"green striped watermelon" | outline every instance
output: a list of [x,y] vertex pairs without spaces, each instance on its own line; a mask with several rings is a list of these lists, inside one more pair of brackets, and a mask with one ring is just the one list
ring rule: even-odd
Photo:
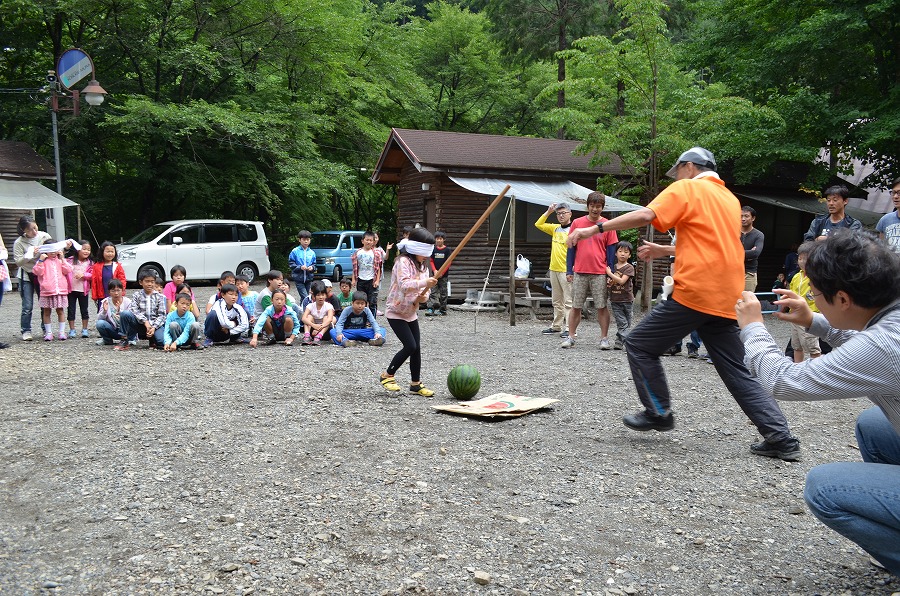
[[447,385],[451,394],[458,399],[468,400],[474,397],[480,389],[481,381],[480,373],[472,365],[458,365],[451,370],[447,378]]

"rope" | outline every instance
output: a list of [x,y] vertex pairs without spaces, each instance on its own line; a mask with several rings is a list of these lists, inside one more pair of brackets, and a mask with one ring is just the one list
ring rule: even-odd
[[[502,224],[498,237],[497,243],[489,265],[489,268],[481,291],[478,297],[478,301],[479,303],[484,296],[489,279],[499,246],[506,223],[508,221],[510,212],[514,197],[511,197],[508,203],[507,211]],[[476,308],[475,315],[473,322],[474,327],[473,332],[477,335],[477,319],[480,308]],[[514,309],[514,305],[510,307]]]

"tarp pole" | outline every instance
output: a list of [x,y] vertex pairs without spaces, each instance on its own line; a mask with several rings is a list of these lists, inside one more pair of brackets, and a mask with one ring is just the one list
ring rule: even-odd
[[509,285],[508,289],[509,293],[509,323],[511,327],[516,325],[515,315],[516,303],[515,285],[516,281],[515,277],[516,257],[515,239],[516,229],[516,214],[515,195],[510,196],[510,211],[509,244],[510,249],[509,260]]

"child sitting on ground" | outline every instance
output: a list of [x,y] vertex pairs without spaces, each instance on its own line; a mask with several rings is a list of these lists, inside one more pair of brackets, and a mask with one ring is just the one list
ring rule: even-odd
[[272,295],[272,304],[268,306],[258,318],[253,330],[250,346],[255,348],[258,343],[259,334],[264,331],[266,335],[266,342],[271,345],[283,340],[286,346],[290,346],[300,331],[300,324],[293,310],[286,306],[286,295],[281,289],[276,289]]
[[325,279],[321,281],[326,291],[326,301],[330,303],[333,306],[335,319],[339,318],[342,308],[340,302],[334,293],[332,283],[330,280]]
[[202,346],[206,348],[210,347],[216,342],[244,343],[241,336],[249,327],[247,314],[242,307],[237,304],[238,294],[237,287],[233,284],[224,284],[220,290],[221,298],[215,301],[205,321],[204,330],[206,338]]
[[111,345],[126,338],[126,333],[121,322],[121,313],[129,310],[131,301],[125,294],[125,287],[121,280],[113,278],[109,280],[107,289],[108,297],[101,300],[96,323],[97,332],[100,337],[97,341],[96,345]]
[[272,304],[271,296],[275,289],[279,289],[284,276],[280,270],[271,269],[266,276],[266,287],[259,292],[255,304],[253,315],[258,318],[266,308]]
[[151,269],[144,269],[138,272],[138,280],[143,288],[133,294],[129,310],[121,313],[121,320],[128,339],[114,349],[121,350],[126,350],[131,346],[136,345],[138,339],[148,339],[150,348],[162,349],[164,338],[164,326],[166,318],[165,298],[160,292],[156,291],[156,273]]
[[235,284],[239,291],[238,304],[243,307],[248,316],[251,328],[255,325],[256,321],[255,306],[258,296],[258,292],[250,291],[250,279],[246,275],[240,274],[236,276]]
[[175,305],[176,309],[168,314],[165,321],[164,346],[164,351],[175,351],[180,348],[202,349],[200,342],[201,326],[190,309],[193,303],[189,293],[185,292],[176,294]]
[[[163,289],[163,293],[167,300],[167,304],[174,304],[176,296],[179,286],[185,283],[186,277],[186,268],[177,264],[170,269],[170,275],[171,281],[166,284]],[[195,298],[192,292],[191,297],[194,302]],[[174,309],[170,306],[170,310]]]
[[339,282],[339,286],[340,292],[336,295],[340,304],[340,311],[350,307],[353,301],[352,284],[351,278],[347,277],[343,277]]
[[379,346],[385,343],[386,330],[380,327],[368,307],[368,295],[364,292],[358,291],[353,293],[353,299],[350,306],[344,309],[334,328],[329,332],[334,345],[345,347],[355,346],[359,342],[366,342],[370,345]]
[[194,316],[197,321],[199,322],[201,315],[194,299],[194,295],[192,289],[189,284],[185,283],[177,285],[176,292],[171,301],[167,303],[168,305],[168,312],[173,312],[176,308],[176,299],[179,294],[187,294],[191,299],[189,310]]
[[326,299],[327,295],[324,284],[317,280],[310,286],[314,301],[307,306],[303,313],[302,321],[304,325],[303,345],[319,345],[325,333],[329,331],[334,321],[334,308]]
[[215,302],[221,298],[222,298],[222,288],[226,285],[230,285],[234,286],[236,279],[235,274],[231,271],[224,271],[220,276],[217,286],[217,292],[211,295],[206,306],[206,313],[209,314]]
[[313,300],[310,295],[303,299],[303,306],[301,306],[301,301],[290,294],[291,286],[290,281],[283,278],[278,288],[285,292],[287,308],[293,309],[299,320],[306,305]]

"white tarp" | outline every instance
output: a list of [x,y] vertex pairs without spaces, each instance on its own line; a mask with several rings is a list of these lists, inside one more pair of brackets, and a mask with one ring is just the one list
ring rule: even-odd
[[[538,181],[508,180],[488,178],[473,178],[457,176],[449,176],[454,183],[468,190],[476,193],[497,196],[507,184],[511,187],[506,196],[514,196],[516,200],[541,205],[546,207],[553,203],[567,202],[574,208],[586,212],[586,199],[591,190],[567,180],[557,182],[545,181]],[[625,212],[637,210],[641,206],[607,196],[604,212]]]
[[77,204],[36,181],[25,181],[0,179],[0,209],[46,209],[62,207],[77,206]]

